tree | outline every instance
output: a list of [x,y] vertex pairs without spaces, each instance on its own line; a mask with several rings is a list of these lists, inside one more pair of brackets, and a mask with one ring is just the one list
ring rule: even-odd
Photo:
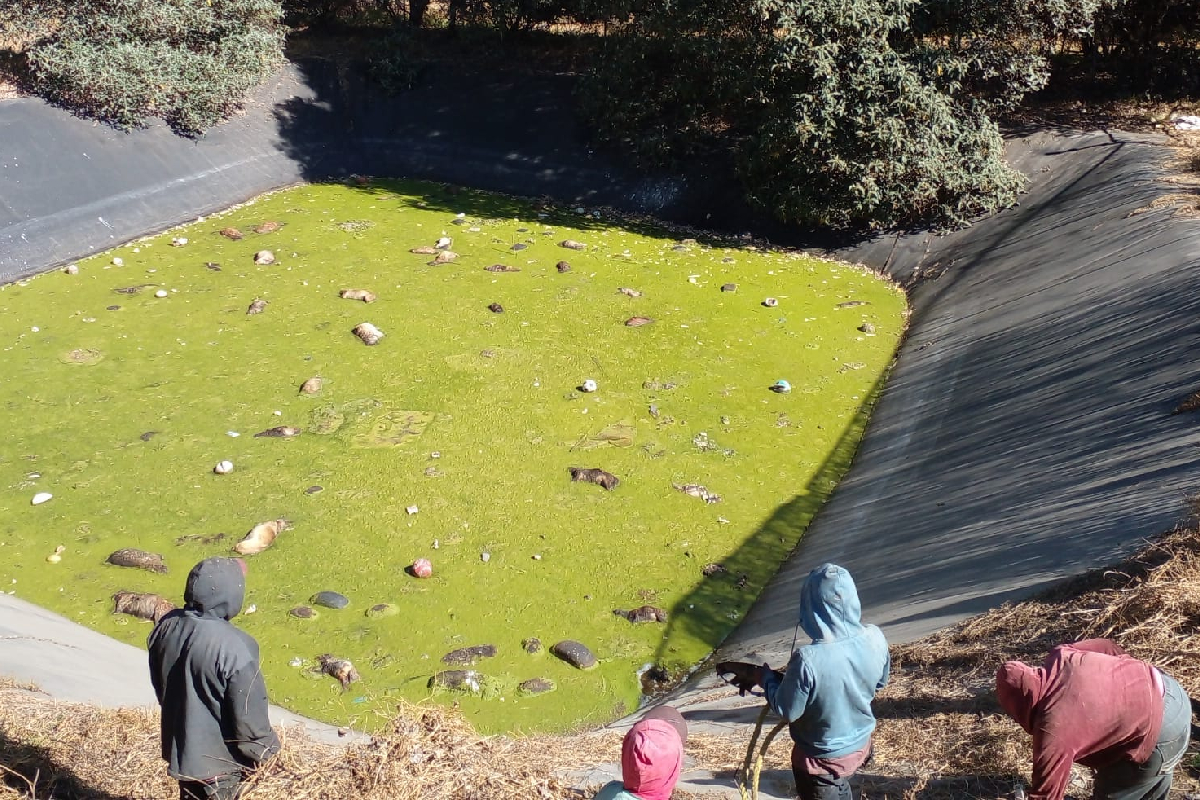
[[[278,0],[13,0],[4,17],[8,26],[37,32],[27,51],[34,90],[70,109],[127,127],[144,124],[146,117],[161,117],[179,132],[195,134],[228,116],[240,105],[247,92],[274,71],[283,61],[282,11]],[[57,20],[57,25],[47,25],[45,20]]]
[[880,228],[924,222],[954,225],[1013,203],[1024,181],[1004,163],[999,131],[987,115],[988,103],[966,92],[964,61],[951,52],[934,50],[913,36],[909,26],[916,0],[665,0],[624,32],[602,61],[587,88],[585,107],[603,136],[660,163],[726,148],[733,152],[748,198],[788,222],[842,228]]

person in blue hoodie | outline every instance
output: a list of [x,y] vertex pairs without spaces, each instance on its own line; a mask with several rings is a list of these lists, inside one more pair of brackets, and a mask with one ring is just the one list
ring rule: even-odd
[[738,662],[721,662],[716,671],[744,692],[761,685],[771,709],[788,721],[793,742],[792,767],[801,800],[850,800],[853,796],[848,780],[871,755],[875,719],[871,706],[875,693],[886,686],[891,669],[886,639],[875,625],[863,625],[857,589],[849,572],[834,564],[822,564],[809,574],[801,590],[800,618],[795,640],[802,630],[812,642],[795,647],[785,672]]

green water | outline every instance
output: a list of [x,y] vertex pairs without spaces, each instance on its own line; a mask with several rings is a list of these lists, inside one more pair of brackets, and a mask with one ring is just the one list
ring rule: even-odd
[[[52,273],[0,289],[0,404],[9,420],[0,455],[0,588],[141,647],[151,624],[111,611],[114,590],[156,591],[179,603],[187,573],[203,557],[226,553],[256,522],[283,517],[293,523],[266,552],[251,557],[246,602],[257,610],[236,622],[259,640],[272,701],[320,719],[370,729],[383,724],[398,697],[458,703],[481,730],[562,730],[604,722],[637,706],[639,667],[656,662],[678,675],[708,653],[733,627],[792,546],[848,461],[904,323],[904,295],[865,271],[802,257],[689,242],[649,229],[635,231],[573,212],[427,184],[396,182],[362,187],[313,185],[273,194],[217,217],[80,262],[78,274]],[[430,691],[428,681],[450,649],[487,642],[500,652],[475,667],[489,678],[480,696]],[[527,637],[580,640],[601,660],[596,670],[578,671],[547,653],[527,655],[520,644]],[[163,575],[105,564],[108,554],[125,546],[163,553],[171,571]],[[324,652],[352,659],[363,677],[347,690],[307,669]],[[351,606],[302,621],[286,613],[326,588],[347,594]],[[458,261],[433,267],[409,249],[451,236]],[[633,625],[611,612],[650,603],[670,612],[669,623]],[[621,479],[615,491],[569,480],[573,467],[601,467]],[[522,698],[516,684],[538,676],[557,682],[556,692]],[[350,331],[367,320],[386,334],[368,348]],[[420,581],[403,570],[422,556],[433,561],[434,577]],[[371,305],[339,298],[341,288],[367,288],[379,296]],[[282,424],[303,429],[295,438],[255,438],[255,433]],[[672,486],[699,483],[722,499],[709,504]],[[384,601],[399,607],[394,616],[369,619],[364,610]],[[318,396],[302,396],[297,387],[315,374],[325,379]],[[251,256],[261,248],[275,251],[276,264],[258,267]],[[272,234],[250,232],[266,219],[285,224]],[[702,567],[723,562],[729,572],[705,578]],[[215,233],[228,225],[245,232],[238,242]],[[581,253],[557,246],[568,237],[588,245]],[[767,390],[778,378],[792,383],[790,394]],[[256,297],[269,302],[262,314],[245,314]],[[635,314],[655,320],[639,328],[622,324]],[[211,471],[224,458],[236,465],[227,476]],[[510,274],[484,270],[497,262],[520,269]],[[599,384],[594,394],[575,389],[588,378]],[[52,492],[49,503],[31,505],[37,492]],[[45,560],[61,544],[61,563]]]

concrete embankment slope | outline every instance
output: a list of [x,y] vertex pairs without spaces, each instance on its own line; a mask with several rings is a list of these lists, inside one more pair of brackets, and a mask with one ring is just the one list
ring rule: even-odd
[[[832,255],[861,261],[905,281],[917,273],[912,328],[854,465],[799,547],[719,653],[728,657],[756,656],[780,664],[792,643],[798,587],[810,568],[827,559],[844,564],[858,580],[866,620],[880,623],[892,640],[908,639],[1130,552],[1144,538],[1170,527],[1183,513],[1183,498],[1200,486],[1200,427],[1191,417],[1168,414],[1181,395],[1200,386],[1200,372],[1192,355],[1200,325],[1200,294],[1192,288],[1200,261],[1200,225],[1156,212],[1133,214],[1162,190],[1156,179],[1163,149],[1155,140],[1121,134],[1037,134],[1012,141],[1009,156],[1032,181],[1020,206],[954,235],[886,238]],[[243,116],[197,141],[177,139],[161,128],[121,135],[28,99],[0,103],[0,279],[29,274],[296,181],[358,172],[417,176],[522,194],[650,212],[672,220],[781,235],[730,198],[728,182],[631,174],[589,152],[570,118],[569,80],[445,79],[386,103],[351,89],[325,65],[309,64],[282,73]],[[694,724],[717,730],[752,719],[754,713],[713,688],[712,678],[699,676],[676,698]]]

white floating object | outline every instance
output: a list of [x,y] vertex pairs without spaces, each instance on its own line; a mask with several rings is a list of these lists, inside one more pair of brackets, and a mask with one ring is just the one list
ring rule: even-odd
[[451,238],[443,236],[438,239],[435,245],[435,249],[446,250],[451,246],[452,242]]
[[773,297],[768,297],[763,300],[762,305],[766,307],[774,307],[778,306],[778,300]]
[[299,657],[293,657],[289,662],[289,666],[296,668],[302,667],[304,663],[303,659]]
[[78,266],[74,264],[70,264],[65,267],[63,271],[67,274],[72,275],[78,274],[79,270]]
[[533,554],[531,559],[535,560],[539,560],[539,562],[542,558],[543,557],[539,554]]
[[257,608],[256,604],[252,604],[246,608],[243,612],[245,614],[252,614],[256,612]]
[[30,330],[35,333],[40,332],[40,328],[37,326],[32,326]]
[[272,413],[276,416],[282,416],[282,412],[280,410],[276,410]]
[[1190,115],[1182,115],[1174,118],[1173,122],[1177,130],[1194,131],[1200,131],[1200,116]]
[[119,257],[114,257],[111,262],[113,266],[119,267],[124,266],[124,261]]
[[155,292],[155,297],[159,298],[163,298],[168,297],[169,293],[165,290],[160,289]]
[[489,562],[491,557],[490,552],[486,551],[481,553],[481,560],[485,563]]
[[32,505],[40,505],[52,499],[53,495],[48,492],[41,492],[34,495],[32,499]]
[[178,247],[184,246],[189,243],[187,237],[175,237],[170,242],[171,246]]
[[466,216],[464,212],[460,212],[456,214],[456,218],[461,219],[465,218],[465,216]]
[[418,513],[419,509],[417,505],[411,505],[406,507],[406,511],[409,515],[413,515]]
[[227,436],[234,438],[240,437],[240,433],[235,431],[227,431]]
[[65,546],[61,545],[56,547],[54,552],[46,557],[46,561],[50,563],[59,563],[61,560],[61,553],[66,550]]
[[230,461],[226,460],[222,460],[213,467],[213,472],[217,474],[227,474],[233,471],[235,465]]
[[596,391],[598,387],[597,382],[591,379],[586,379],[580,387],[583,392],[591,393]]

